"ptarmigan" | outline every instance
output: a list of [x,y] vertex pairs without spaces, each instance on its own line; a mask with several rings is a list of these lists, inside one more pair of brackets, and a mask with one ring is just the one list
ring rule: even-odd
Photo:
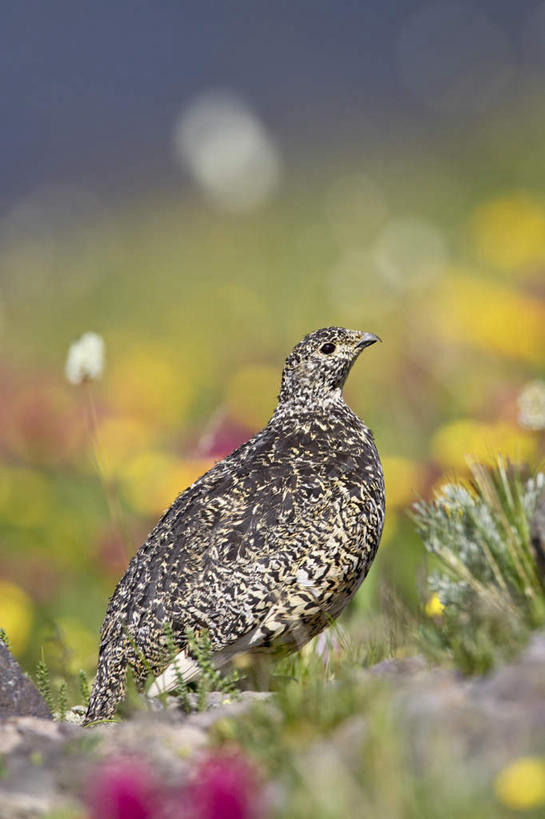
[[112,716],[125,692],[126,667],[131,666],[138,686],[142,689],[150,670],[158,676],[149,693],[156,694],[176,686],[172,664],[168,667],[166,631],[170,625],[179,653],[176,663],[187,681],[193,679],[200,671],[188,652],[187,631],[208,631],[215,663],[219,668],[240,652],[286,652],[298,649],[340,614],[367,574],[378,547],[383,527],[385,505],[383,472],[371,432],[343,400],[342,389],[353,363],[364,348],[379,340],[374,334],[331,326],[309,334],[294,349],[285,362],[277,408],[266,427],[207,472],[176,498],[134,557],[109,602],[101,633],[98,669],[86,716],[86,723]]

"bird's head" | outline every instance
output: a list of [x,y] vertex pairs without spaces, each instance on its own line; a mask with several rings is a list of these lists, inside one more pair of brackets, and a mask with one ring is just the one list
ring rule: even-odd
[[308,403],[319,401],[323,402],[339,396],[353,363],[364,348],[381,339],[372,333],[338,327],[329,327],[312,332],[296,345],[286,361],[282,377],[281,389],[279,398],[280,402],[293,401]]

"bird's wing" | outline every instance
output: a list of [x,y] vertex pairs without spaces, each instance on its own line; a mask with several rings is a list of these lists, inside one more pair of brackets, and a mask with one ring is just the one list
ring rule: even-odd
[[[154,528],[145,542],[131,560],[128,569],[119,582],[110,600],[101,632],[102,643],[115,638],[120,628],[130,629],[134,637],[141,620],[153,616],[163,620],[168,619],[173,601],[185,593],[201,570],[218,521],[233,514],[240,501],[227,503],[233,482],[233,471],[229,462],[246,463],[248,453],[267,446],[267,441],[261,432],[225,459],[213,467],[179,495]],[[175,580],[176,588],[170,586]]]
[[[186,629],[208,630],[215,659],[226,662],[235,653],[258,645],[274,632],[278,599],[289,593],[302,560],[318,541],[323,542],[338,524],[329,509],[340,473],[354,472],[356,484],[361,484],[361,465],[352,462],[350,454],[331,453],[327,441],[321,442],[319,432],[301,428],[300,421],[294,430],[284,430],[282,435],[268,428],[208,472],[180,496],[164,516],[134,559],[115,593],[122,602],[114,605],[115,612],[123,611],[124,622],[131,630],[138,645],[149,646],[164,622],[171,623],[179,646],[184,649]],[[195,671],[190,658],[182,651],[183,675],[192,675]]]

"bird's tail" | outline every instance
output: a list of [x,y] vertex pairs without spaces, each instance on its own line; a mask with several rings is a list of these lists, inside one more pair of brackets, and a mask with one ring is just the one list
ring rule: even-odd
[[126,690],[126,676],[128,660],[125,644],[119,643],[113,646],[109,643],[101,645],[97,674],[92,690],[83,724],[87,725],[93,722],[113,718],[118,704],[123,698]]

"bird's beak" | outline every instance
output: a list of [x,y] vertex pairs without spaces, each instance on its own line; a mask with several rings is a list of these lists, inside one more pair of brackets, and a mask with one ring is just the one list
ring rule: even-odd
[[372,333],[364,332],[360,341],[357,345],[357,349],[361,351],[365,348],[377,342],[378,341],[382,341],[381,338]]

